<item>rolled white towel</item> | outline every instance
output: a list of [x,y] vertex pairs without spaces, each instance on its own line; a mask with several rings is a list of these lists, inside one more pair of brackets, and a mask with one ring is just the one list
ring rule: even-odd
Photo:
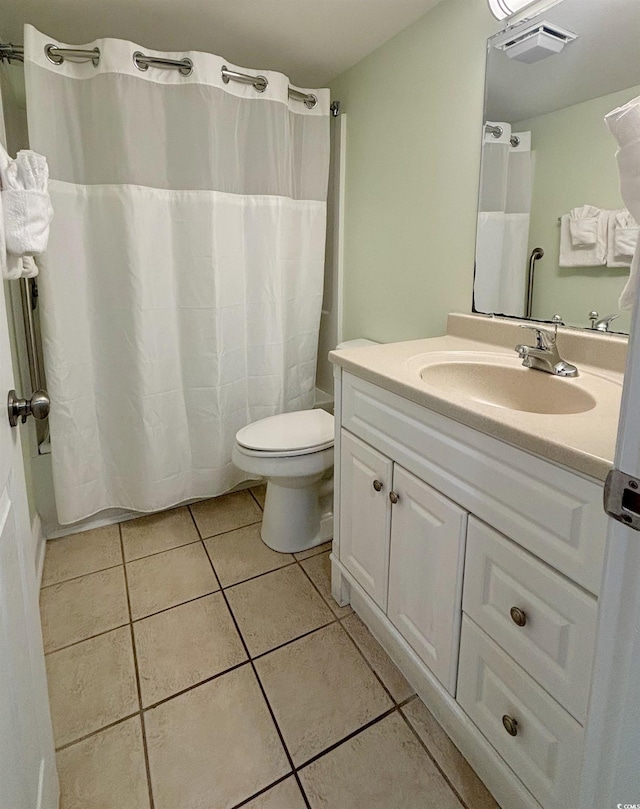
[[592,205],[585,205],[571,210],[569,224],[572,243],[574,247],[594,247],[598,239],[598,220],[602,210]]
[[29,150],[19,151],[15,160],[8,159],[8,154],[0,163],[0,179],[2,183],[2,197],[5,232],[6,252],[17,256],[41,254],[46,249],[53,212],[48,192],[48,164],[43,156]]
[[[636,222],[640,222],[640,96],[611,112],[605,118],[607,125],[619,144],[619,148],[616,154],[620,179],[620,190],[624,203]],[[631,267],[629,280],[619,300],[620,308],[627,309],[632,308],[636,300],[638,288],[638,273],[640,269],[640,248],[636,247]]]
[[630,262],[635,252],[638,241],[638,237],[640,230],[638,224],[628,211],[624,211],[615,215],[614,244],[614,255],[621,260],[626,259]]
[[602,211],[597,218],[596,239],[594,246],[584,246],[576,247],[573,243],[571,236],[570,225],[571,219],[570,214],[566,214],[561,217],[559,267],[583,267],[602,266],[606,264],[607,256],[607,248],[608,216],[607,212]]
[[609,211],[609,229],[607,255],[607,267],[612,268],[621,268],[630,267],[638,239],[639,229],[632,216],[627,210]]

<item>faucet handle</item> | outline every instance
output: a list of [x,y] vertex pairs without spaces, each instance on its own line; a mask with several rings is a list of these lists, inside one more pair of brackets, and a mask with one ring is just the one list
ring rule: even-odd
[[541,349],[548,348],[556,343],[558,324],[555,324],[554,331],[538,326],[524,324],[520,324],[520,328],[529,329],[534,331],[536,335],[536,347]]

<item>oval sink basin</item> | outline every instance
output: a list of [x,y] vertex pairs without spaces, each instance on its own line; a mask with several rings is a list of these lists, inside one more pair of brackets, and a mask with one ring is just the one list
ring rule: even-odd
[[577,414],[592,410],[597,403],[595,398],[575,381],[534,370],[516,364],[512,365],[498,361],[440,361],[423,367],[420,371],[420,376],[424,382],[436,389],[447,389],[457,396],[501,408],[540,414]]

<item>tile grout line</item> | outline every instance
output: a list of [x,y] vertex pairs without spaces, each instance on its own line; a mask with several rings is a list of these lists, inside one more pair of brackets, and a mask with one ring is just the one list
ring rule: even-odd
[[[154,801],[147,742],[146,735],[146,728],[142,710],[142,696],[134,631],[130,599],[126,563],[124,566],[125,588],[130,621],[129,625],[134,665],[139,711],[139,718],[142,740],[147,782],[150,809],[154,809]],[[124,563],[124,545],[121,526],[118,526],[122,557]]]
[[[403,712],[399,705],[396,709],[420,745],[425,751],[432,762],[450,789],[456,797],[464,809],[470,809],[449,777],[442,767],[435,758],[430,749],[422,739],[412,724]],[[426,706],[428,711],[428,706]]]
[[45,651],[45,658],[58,652],[64,651],[80,644],[86,641],[98,638],[109,633],[128,626],[132,623],[128,620],[127,622],[114,626],[100,632],[82,638],[82,639],[71,642],[59,647]]
[[369,729],[373,726],[390,716],[398,710],[395,704],[393,706],[355,730],[333,743],[298,766],[296,770],[301,770],[314,763],[328,754],[332,752],[342,745]]
[[132,624],[139,623],[145,620],[170,611],[179,607],[185,606],[194,602],[211,596],[217,594],[220,590],[216,589],[199,596],[197,596],[161,609],[151,613],[143,615],[130,621]]
[[[338,623],[365,662],[365,663],[391,700],[394,706],[398,706],[398,703],[389,690],[382,679],[355,640],[350,634],[346,628],[342,625],[342,621],[357,613],[353,611],[342,618],[338,618],[334,613],[335,619]],[[311,583],[330,609],[331,607],[309,574],[305,569],[300,560],[296,560]]]
[[252,660],[260,660],[273,652],[278,651],[292,644],[326,628],[332,626],[337,623],[337,619],[334,619],[324,624],[314,628],[302,634],[269,649],[259,653],[249,658]]
[[55,747],[55,752],[58,753],[97,735],[103,732],[119,725],[135,717],[140,717],[141,713],[140,711],[136,711],[98,728],[84,735],[63,744],[58,747]]
[[[341,627],[351,642],[355,647],[377,680],[393,703],[394,707],[398,707],[400,705],[384,682],[382,678],[374,668],[372,664],[368,659],[363,651],[349,632],[342,624],[342,621],[339,621]],[[355,612],[351,614],[356,614]]]
[[[264,513],[264,508],[262,504],[259,501],[255,494],[253,493],[252,488],[248,488],[249,493],[260,509],[262,513],[263,511]],[[261,485],[263,484],[258,484]]]
[[[102,568],[85,572],[79,575],[46,584],[41,584],[38,592],[63,584],[83,578],[87,576],[124,566],[124,562],[120,562],[120,563]],[[122,545],[121,547],[121,555],[122,553]]]
[[[221,586],[221,589],[227,590],[254,580],[266,575],[282,570],[295,564],[296,560],[294,559],[293,561],[285,563],[279,567],[268,570],[233,583],[228,585]],[[207,551],[207,555],[212,565],[213,563]],[[204,540],[202,540],[202,541],[204,545]],[[206,545],[205,550],[206,552]]]
[[[201,686],[219,678],[238,669],[254,660],[259,660],[264,657],[312,634],[333,625],[337,621],[333,621],[306,633],[258,655],[253,658],[249,656],[247,650],[247,658],[238,663],[212,675],[168,696],[148,705],[142,707],[142,713],[154,709],[176,697],[181,696]],[[231,608],[226,603],[226,605],[231,613]],[[218,591],[214,594],[222,593],[222,591]],[[245,645],[242,646],[246,649]]]
[[[258,675],[255,664],[252,658],[235,616],[228,601],[225,591],[221,587],[221,592],[227,608],[249,660],[254,676],[262,695],[288,761],[291,770],[295,778],[304,800],[306,809],[312,809],[297,772],[291,755],[287,746],[271,705],[267,697],[266,692]],[[213,563],[207,554],[214,575],[218,578]],[[194,523],[198,528],[194,518]]]
[[[200,534],[196,525],[197,535],[197,539],[167,548],[130,559],[124,559],[124,551],[123,554],[124,564],[127,565],[155,556],[195,544],[206,540],[217,539],[239,530],[260,524],[261,520],[254,521],[244,525],[203,538]],[[189,514],[195,525],[195,521],[189,509]],[[134,522],[134,520],[127,522]]]
[[294,773],[288,773],[266,786],[256,793],[236,804],[231,809],[241,809],[257,798],[261,797],[273,788],[279,785],[289,778],[294,777]]

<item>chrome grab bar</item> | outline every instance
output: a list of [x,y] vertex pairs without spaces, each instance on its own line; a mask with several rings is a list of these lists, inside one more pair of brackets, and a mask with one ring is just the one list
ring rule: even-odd
[[525,316],[530,319],[532,312],[533,292],[535,265],[536,261],[540,259],[544,256],[544,250],[540,247],[536,247],[532,252],[529,259],[527,279],[527,285],[525,307]]
[[[35,287],[34,279],[22,278],[20,285],[21,300],[24,322],[31,391],[31,395],[29,399],[19,397],[14,389],[9,391],[7,399],[7,413],[10,426],[15,428],[20,420],[24,424],[29,416],[33,416],[37,421],[42,421],[48,417],[50,410],[50,400],[47,391],[41,388],[41,381],[39,363],[39,355],[33,314],[32,291]],[[38,438],[39,446],[43,442]]]
[[31,289],[31,279],[23,278],[20,281],[20,290],[23,316],[24,322],[29,373],[31,388],[31,394],[41,389],[41,382],[39,356],[39,352],[36,334]]

